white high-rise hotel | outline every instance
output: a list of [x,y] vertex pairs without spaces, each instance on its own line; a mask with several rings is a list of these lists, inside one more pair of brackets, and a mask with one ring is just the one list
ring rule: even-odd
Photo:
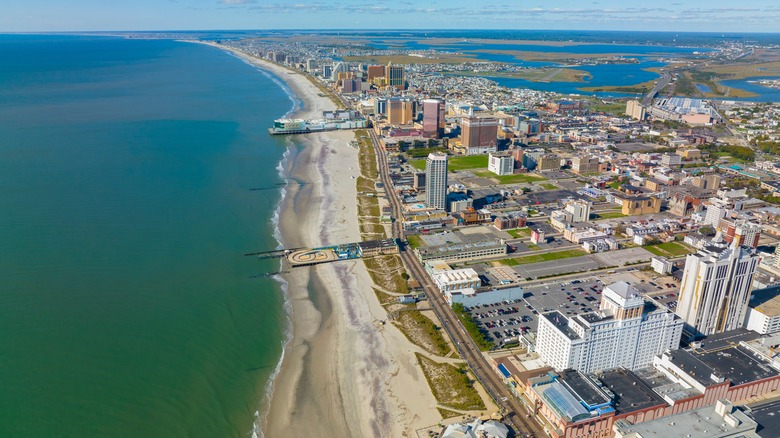
[[426,187],[425,201],[426,207],[442,210],[447,210],[447,189],[448,185],[447,176],[447,172],[448,158],[446,154],[436,153],[432,153],[428,155],[426,162],[426,174],[425,189]]
[[683,321],[672,312],[657,308],[643,300],[636,289],[624,282],[617,282],[606,287],[603,291],[600,311],[569,317],[557,311],[543,314],[539,321],[536,350],[548,364],[558,370],[572,368],[586,373],[594,371],[622,367],[633,370],[650,365],[655,355],[678,348],[683,328]]
[[736,240],[731,246],[719,245],[708,246],[696,253],[687,256],[676,312],[686,323],[686,330],[695,335],[709,335],[739,328],[743,325],[748,307],[753,278],[758,266],[760,258],[753,248],[737,245]]

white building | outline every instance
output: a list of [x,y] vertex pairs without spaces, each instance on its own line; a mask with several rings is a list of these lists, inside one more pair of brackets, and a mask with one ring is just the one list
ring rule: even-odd
[[746,328],[764,335],[780,332],[780,287],[776,286],[754,291],[751,295],[746,321]]
[[569,212],[572,216],[571,221],[575,223],[580,222],[587,222],[590,217],[592,203],[588,201],[580,200],[575,200],[567,203],[565,207],[565,211]]
[[504,154],[490,153],[489,155],[488,170],[498,175],[509,175],[513,174],[514,168],[514,158],[508,154]]
[[722,244],[711,244],[698,252],[687,256],[676,312],[687,324],[686,330],[693,334],[709,335],[735,329],[743,326],[747,311],[753,276],[758,266],[759,256],[753,248],[738,246],[726,246]]
[[664,154],[661,159],[661,165],[668,167],[680,167],[682,161],[681,156],[676,154],[671,153],[669,154]]
[[672,312],[659,309],[644,301],[633,287],[623,281],[607,286],[602,292],[601,311],[568,317],[557,311],[543,314],[539,321],[536,350],[548,364],[558,370],[572,368],[586,373],[594,371],[622,367],[632,370],[651,365],[654,355],[678,348],[683,328],[683,321]]
[[709,225],[713,227],[718,227],[721,219],[724,218],[727,212],[727,209],[723,202],[718,202],[715,199],[711,204],[707,206],[706,213],[703,225]]
[[666,275],[671,273],[673,265],[669,260],[663,257],[651,257],[651,266],[655,272],[662,275]]
[[446,211],[447,207],[447,189],[448,185],[447,180],[448,155],[439,153],[430,153],[426,160],[425,203],[427,208],[433,208]]
[[471,268],[464,268],[466,269],[449,270],[434,272],[432,275],[433,280],[441,292],[460,290],[469,288],[474,289],[478,288],[482,284],[479,276],[475,270]]

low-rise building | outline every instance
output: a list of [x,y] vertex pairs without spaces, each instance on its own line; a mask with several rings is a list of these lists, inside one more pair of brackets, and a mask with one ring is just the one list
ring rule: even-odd
[[777,286],[753,291],[750,298],[748,310],[746,318],[746,329],[765,335],[780,332],[780,287]]
[[448,262],[475,260],[494,257],[506,256],[508,247],[505,242],[499,239],[474,239],[469,241],[458,243],[424,247],[415,249],[418,259],[424,262],[430,260],[442,260]]
[[671,273],[673,265],[669,260],[663,257],[651,257],[651,266],[655,272],[661,275],[666,275]]
[[514,171],[514,159],[512,155],[507,153],[493,153],[489,153],[488,170],[500,176],[503,175],[511,175]]
[[463,269],[437,271],[432,274],[432,279],[441,292],[453,291],[465,289],[476,289],[481,285],[481,281],[476,271],[471,268],[467,268]]
[[720,399],[713,405],[707,406],[671,416],[634,424],[626,420],[618,420],[613,424],[614,438],[653,438],[662,437],[673,438],[677,437],[694,438],[761,438],[756,432],[758,423],[726,399]]

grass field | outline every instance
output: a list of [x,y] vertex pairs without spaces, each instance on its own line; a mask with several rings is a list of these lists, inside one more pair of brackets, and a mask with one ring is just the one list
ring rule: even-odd
[[505,233],[506,232],[515,238],[519,238],[526,237],[530,236],[531,232],[530,228],[525,228],[513,229],[509,230],[505,230]]
[[605,212],[592,213],[592,220],[613,219],[626,217],[623,213],[619,211],[603,211]]
[[658,256],[665,257],[675,257],[690,254],[695,251],[689,248],[685,245],[677,242],[669,242],[656,245],[642,247],[652,253]]
[[508,259],[502,260],[501,263],[510,266],[514,266],[522,264],[526,264],[563,259],[582,256],[587,254],[584,250],[578,249],[570,249],[572,250],[567,250],[555,252],[531,255]]
[[539,185],[545,190],[558,190],[559,188],[559,187],[551,183],[544,183]]
[[[450,172],[463,170],[483,168],[487,168],[488,164],[488,155],[473,155],[471,156],[450,156],[448,159],[448,169]],[[418,160],[410,160],[410,164],[415,168],[420,170],[424,170],[426,165],[426,159],[420,159]]]
[[366,62],[385,65],[392,62],[394,64],[458,64],[478,61],[471,55],[440,54],[436,57],[428,58],[405,55],[382,55],[360,56],[346,56],[342,59],[347,62]]
[[587,71],[568,68],[536,68],[518,71],[508,72],[448,72],[444,74],[455,76],[468,76],[492,78],[513,78],[522,79],[534,82],[584,82],[592,76]]
[[541,176],[526,174],[497,175],[489,171],[475,171],[474,174],[481,177],[490,178],[497,180],[501,184],[507,184],[530,183],[541,181],[545,181],[547,179]]
[[419,353],[415,354],[434,396],[439,404],[459,410],[485,410],[485,404],[475,389],[471,380],[465,368],[461,368],[445,363],[439,363]]
[[418,235],[407,235],[406,238],[408,243],[411,248],[417,248],[424,245],[422,238]]
[[531,61],[547,61],[551,62],[575,59],[580,59],[603,58],[619,56],[626,57],[633,57],[644,56],[640,54],[622,53],[610,53],[606,54],[590,53],[556,52],[534,51],[502,50],[491,50],[479,50],[474,52],[481,53],[485,53],[507,55],[513,56],[520,60]]

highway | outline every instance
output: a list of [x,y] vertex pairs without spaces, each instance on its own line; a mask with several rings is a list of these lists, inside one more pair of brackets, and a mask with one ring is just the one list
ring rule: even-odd
[[652,99],[665,87],[668,85],[672,77],[670,73],[664,71],[660,80],[656,84],[653,88],[644,98],[641,103],[642,106],[648,107],[652,103]]
[[[542,437],[546,435],[542,427],[532,416],[526,417],[529,412],[511,392],[486,359],[446,301],[426,273],[421,263],[414,255],[412,251],[402,249],[400,256],[411,277],[419,282],[424,289],[432,308],[460,355],[467,363],[478,380],[504,413],[504,421],[515,430],[520,437]],[[386,156],[381,148],[377,137],[372,128],[369,131],[378,161],[379,174],[384,187],[395,219],[392,223],[392,237],[404,240],[402,224],[402,212],[401,203],[392,185]]]

